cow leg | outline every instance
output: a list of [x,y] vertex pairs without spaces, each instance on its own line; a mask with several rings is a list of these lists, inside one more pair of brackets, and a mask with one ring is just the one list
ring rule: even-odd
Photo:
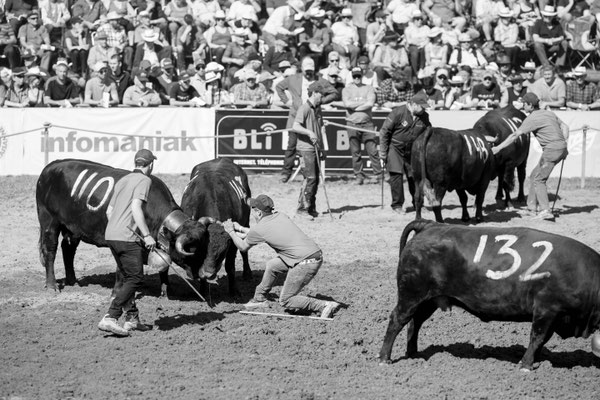
[[58,238],[60,231],[60,227],[58,223],[54,221],[52,217],[48,213],[40,209],[38,214],[40,223],[40,235],[39,242],[40,260],[44,267],[46,272],[46,277],[45,288],[51,288],[56,291],[58,288],[55,276],[54,264],[58,245]]
[[77,248],[80,242],[80,238],[75,238],[69,233],[63,232],[63,238],[61,242],[61,246],[66,275],[65,280],[65,285],[73,286],[76,282],[76,277],[74,269],[74,259]]
[[498,177],[498,184],[495,198],[497,205],[501,204],[502,200],[504,200],[504,188],[505,190],[504,181],[504,171],[505,173],[504,167],[502,167],[497,169]]
[[551,327],[554,321],[554,315],[548,315],[546,314],[542,316],[534,314],[534,318],[530,335],[530,342],[528,348],[520,362],[521,370],[530,371],[534,369],[534,363],[539,357],[541,351],[544,345],[551,337],[553,333]]
[[251,280],[252,278],[252,271],[249,264],[248,256],[248,252],[240,252],[242,257],[243,263],[243,279],[246,280]]
[[485,199],[485,193],[489,184],[489,181],[484,184],[483,183],[477,192],[477,193],[475,197],[476,213],[476,222],[479,223],[484,221],[483,212],[483,203]]
[[235,277],[235,261],[237,252],[237,248],[234,244],[230,244],[225,259],[225,269],[227,274],[229,286],[229,292],[230,296],[235,297],[239,297],[241,294],[237,288]]
[[[397,336],[405,325],[412,319],[413,315],[409,312],[401,312],[399,303],[390,314],[390,318],[382,346],[380,350],[379,357],[381,364],[387,364],[391,363],[391,354],[394,342]],[[405,306],[402,310],[406,310]]]
[[524,184],[526,177],[526,160],[517,166],[517,170],[519,187],[517,201],[520,203],[524,203],[526,200],[524,192]]
[[406,357],[412,357],[416,355],[418,351],[418,333],[423,323],[436,311],[437,307],[436,303],[432,299],[419,305],[410,322],[407,331],[407,344]]
[[164,298],[165,297],[167,297],[168,291],[169,281],[168,272],[168,268],[164,271],[159,272],[160,281],[161,287],[161,292],[160,296]]
[[421,210],[423,206],[424,202],[423,182],[422,181],[417,184],[413,198],[413,201],[415,209],[416,214],[415,217],[416,220],[420,220],[422,218],[421,214]]
[[468,196],[464,190],[461,190],[457,189],[456,192],[459,198],[461,204],[462,212],[461,220],[464,222],[469,222],[470,218],[467,207],[468,200]]

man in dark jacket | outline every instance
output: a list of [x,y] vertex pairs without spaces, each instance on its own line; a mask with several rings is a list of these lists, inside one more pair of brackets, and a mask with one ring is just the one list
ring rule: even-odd
[[428,114],[425,110],[428,106],[426,94],[421,91],[412,97],[411,101],[405,105],[394,108],[387,117],[380,131],[380,159],[382,167],[386,167],[390,175],[390,185],[392,197],[392,202],[391,206],[394,212],[405,215],[407,209],[404,205],[403,173],[406,173],[409,190],[414,201],[415,189],[411,166],[411,150],[413,142],[420,135],[431,125]]
[[123,104],[123,97],[126,90],[132,83],[132,79],[129,72],[123,70],[120,55],[114,53],[111,57],[108,63],[109,69],[108,73],[105,79],[108,83],[115,83],[117,90],[119,98],[119,104]]

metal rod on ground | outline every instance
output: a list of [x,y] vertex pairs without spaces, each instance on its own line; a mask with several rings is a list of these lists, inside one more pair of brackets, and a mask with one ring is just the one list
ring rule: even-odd
[[385,181],[384,177],[385,177],[384,171],[382,168],[381,179],[381,209],[384,209],[384,187]]
[[[187,278],[178,272],[176,268],[172,268],[173,271],[188,284],[188,285],[199,297],[202,300],[211,308],[213,308],[213,306],[209,303],[206,300],[187,279]],[[171,267],[173,267],[172,264],[167,261],[156,249],[152,249],[165,263]],[[137,237],[144,242],[144,238],[139,234],[129,227],[127,228]]]
[[287,314],[269,313],[263,312],[243,311],[238,312],[242,314],[253,315],[260,315],[272,317],[276,317],[297,318],[312,319],[326,321],[331,321],[334,319],[332,318],[326,318],[311,316],[295,315]]
[[49,129],[51,125],[49,122],[45,122],[43,126],[44,126],[43,134],[44,138],[44,165],[47,166],[49,162],[49,149],[48,151],[49,145]]
[[563,170],[564,166],[565,159],[563,159],[561,163],[561,167],[560,172],[559,179],[556,190],[555,197],[552,207],[551,212],[553,215],[555,206],[558,196],[558,193],[562,177]]
[[289,182],[293,181],[296,177],[300,171],[302,166],[301,166],[300,162],[299,164],[295,171],[292,175],[288,181]]
[[582,157],[581,178],[581,188],[583,189],[585,186],[585,172],[586,158],[586,154],[587,138],[586,140],[587,135],[588,125],[584,125],[583,128],[582,152]]
[[325,178],[320,163],[321,165],[321,159],[319,155],[319,150],[317,145],[315,145],[314,148],[316,153],[317,163],[317,168],[322,180],[324,194],[325,196],[327,207],[330,217],[333,221],[334,218],[331,210],[329,201],[326,189]]

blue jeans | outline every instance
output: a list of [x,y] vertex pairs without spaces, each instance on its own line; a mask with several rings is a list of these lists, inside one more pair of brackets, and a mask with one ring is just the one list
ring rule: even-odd
[[[115,287],[115,296],[111,303],[108,313],[111,318],[118,319],[125,311],[128,319],[138,318],[138,310],[135,303],[135,293],[142,285],[144,276],[143,271],[143,249],[137,242],[113,241],[109,240],[107,242],[117,263],[117,274],[122,274],[122,287]],[[119,278],[116,282],[119,283]]]
[[316,211],[316,196],[319,182],[318,159],[315,150],[299,150],[303,165],[302,172],[304,178],[298,202],[298,210]]
[[547,180],[555,166],[562,160],[566,158],[568,152],[566,148],[557,150],[549,149],[544,149],[538,164],[531,173],[530,180],[530,184],[527,202],[527,206],[529,210],[536,211],[538,204],[540,210],[550,210],[546,184]]

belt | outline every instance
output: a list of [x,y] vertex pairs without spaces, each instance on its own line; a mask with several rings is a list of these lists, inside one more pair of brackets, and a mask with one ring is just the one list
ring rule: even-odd
[[317,256],[305,259],[296,264],[297,265],[301,265],[310,263],[314,263],[322,261],[322,254],[320,251]]

